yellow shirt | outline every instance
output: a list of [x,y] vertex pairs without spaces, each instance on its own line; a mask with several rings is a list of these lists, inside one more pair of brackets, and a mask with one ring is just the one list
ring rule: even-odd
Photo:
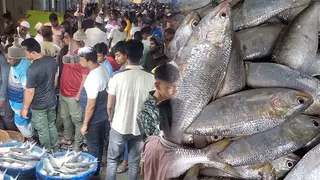
[[131,24],[129,20],[126,20],[127,25],[124,31],[128,32],[127,33],[126,41],[127,40],[128,40],[132,37],[130,36],[131,28]]

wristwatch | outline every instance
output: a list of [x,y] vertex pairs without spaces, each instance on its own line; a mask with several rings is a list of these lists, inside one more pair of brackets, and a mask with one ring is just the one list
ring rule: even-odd
[[23,105],[23,110],[28,110],[28,107],[24,106]]

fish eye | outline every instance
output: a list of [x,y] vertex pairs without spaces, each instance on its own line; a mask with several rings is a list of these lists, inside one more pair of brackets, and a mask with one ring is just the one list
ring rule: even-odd
[[291,161],[287,161],[286,163],[287,167],[292,168],[293,167],[293,163]]
[[196,22],[195,20],[192,24],[192,26],[197,26],[198,24],[197,20]]
[[314,126],[317,127],[319,126],[319,123],[317,121],[313,121]]
[[214,139],[217,140],[220,138],[218,136],[214,136]]
[[299,104],[303,105],[304,103],[305,105],[305,100],[301,98],[298,98],[297,100]]
[[227,14],[223,12],[224,13],[221,13],[222,18],[223,17],[226,17],[227,15]]

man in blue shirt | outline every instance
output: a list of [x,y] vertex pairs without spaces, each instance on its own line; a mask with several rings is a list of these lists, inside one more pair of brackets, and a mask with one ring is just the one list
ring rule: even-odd
[[[29,115],[29,119],[25,119],[20,116],[20,112],[23,106],[23,102],[24,92],[26,88],[27,78],[26,76],[27,70],[31,63],[27,60],[23,58],[19,57],[15,57],[15,53],[8,53],[9,50],[12,45],[9,45],[5,48],[4,53],[5,51],[5,56],[9,65],[11,66],[8,79],[8,97],[10,104],[11,108],[14,112],[14,121],[17,127],[23,136],[29,141],[36,141],[33,139],[34,131],[31,121],[30,117]],[[26,52],[25,51],[22,47],[21,50],[22,52]]]
[[162,28],[159,24],[159,21],[158,20],[161,20],[159,16],[158,18],[157,16],[157,21],[153,20],[152,19],[150,23],[151,25],[152,31],[152,35],[153,37],[158,36],[161,40],[163,37],[163,32]]
[[106,60],[106,58],[108,55],[108,46],[104,43],[99,43],[94,46],[94,47],[97,53],[98,61],[99,64],[103,64],[107,69],[109,76],[110,77],[111,77],[114,71],[112,66],[109,61]]

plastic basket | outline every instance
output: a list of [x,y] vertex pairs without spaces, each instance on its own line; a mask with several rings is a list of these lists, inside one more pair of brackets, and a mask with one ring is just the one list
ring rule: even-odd
[[[3,171],[7,170],[6,174],[11,175],[9,176],[15,177],[18,175],[19,175],[18,179],[35,179],[35,173],[36,165],[35,167],[23,168],[10,168],[2,166],[0,166],[0,170]],[[24,143],[18,142],[7,142],[3,144],[3,147],[9,147],[20,146]],[[31,150],[34,152],[37,152],[40,153],[44,151],[39,147],[37,146],[33,146],[35,147]],[[47,155],[48,154],[43,155],[46,157]]]
[[9,135],[6,131],[2,130],[0,130],[0,141],[4,143],[9,141],[10,139]]
[[[80,175],[76,175],[69,178],[63,178],[55,176],[45,175],[40,172],[43,166],[43,159],[42,159],[36,168],[36,176],[38,180],[86,180],[90,179],[91,176],[96,172],[98,165],[98,163],[95,163],[93,168],[87,172]],[[94,161],[95,159],[95,157],[87,153],[80,152],[82,153],[80,155],[88,157],[91,161]],[[60,152],[52,155],[54,157],[59,157],[64,156],[66,152]]]
[[15,179],[11,176],[6,174],[5,173],[4,180],[10,180]]
[[6,132],[8,133],[10,140],[21,142],[24,142],[25,140],[24,136],[20,133],[15,131],[11,131],[7,130]]

